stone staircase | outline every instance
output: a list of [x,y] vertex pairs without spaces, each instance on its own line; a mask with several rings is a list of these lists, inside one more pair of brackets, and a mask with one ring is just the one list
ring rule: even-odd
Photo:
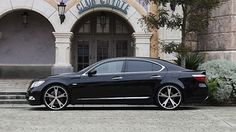
[[0,92],[0,104],[26,104],[27,102],[25,98],[25,92]]
[[28,87],[31,80],[32,79],[0,79],[0,104],[25,104],[27,103],[25,97],[26,91]]

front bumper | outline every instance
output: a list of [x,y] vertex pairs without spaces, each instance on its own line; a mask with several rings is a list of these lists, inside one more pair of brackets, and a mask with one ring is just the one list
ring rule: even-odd
[[41,88],[36,87],[32,89],[29,88],[27,91],[25,96],[28,103],[28,104],[33,105],[41,105],[42,103],[41,92],[36,90]]

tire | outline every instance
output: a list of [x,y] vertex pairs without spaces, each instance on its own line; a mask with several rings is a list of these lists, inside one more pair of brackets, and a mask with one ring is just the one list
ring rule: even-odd
[[169,110],[173,110],[178,109],[182,102],[183,95],[182,94],[181,90],[177,87],[173,85],[166,85],[158,89],[157,94],[156,92],[155,100],[158,106],[162,109]]
[[62,86],[57,85],[53,85],[46,89],[46,90],[43,95],[43,100],[44,104],[48,109],[53,110],[61,110],[67,107],[69,100],[69,95],[67,90]]

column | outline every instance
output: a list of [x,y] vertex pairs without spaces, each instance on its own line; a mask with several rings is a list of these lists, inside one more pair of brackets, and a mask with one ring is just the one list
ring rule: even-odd
[[53,32],[53,33],[55,37],[55,51],[56,49],[55,56],[55,63],[53,67],[52,68],[52,73],[53,75],[56,74],[71,72],[73,71],[73,68],[70,62],[70,55],[71,45],[71,39],[73,35],[73,33],[71,32],[61,33],[57,32]]
[[135,38],[135,56],[138,57],[150,57],[150,39],[152,35],[152,33],[133,33],[133,37]]
[[[153,34],[151,38],[150,47],[151,48],[150,51],[151,52],[150,55],[152,58],[157,58],[159,57],[159,53],[158,50],[159,52],[158,45],[158,36],[159,38],[158,34],[158,30],[154,28],[149,30],[153,33],[151,34]],[[150,1],[150,12],[155,15],[158,15],[158,3],[155,1]]]

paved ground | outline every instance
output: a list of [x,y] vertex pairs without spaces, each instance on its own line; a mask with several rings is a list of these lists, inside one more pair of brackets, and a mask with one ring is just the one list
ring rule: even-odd
[[84,132],[88,131],[95,132],[205,132],[236,132],[236,107],[201,107],[203,106],[192,107],[188,106],[184,107],[180,110],[174,111],[163,111],[154,106],[145,106],[141,107],[137,106],[129,107],[131,106],[88,106],[90,105],[82,106],[83,105],[71,107],[63,111],[49,111],[43,107],[30,107],[27,105],[0,105],[0,132]]

